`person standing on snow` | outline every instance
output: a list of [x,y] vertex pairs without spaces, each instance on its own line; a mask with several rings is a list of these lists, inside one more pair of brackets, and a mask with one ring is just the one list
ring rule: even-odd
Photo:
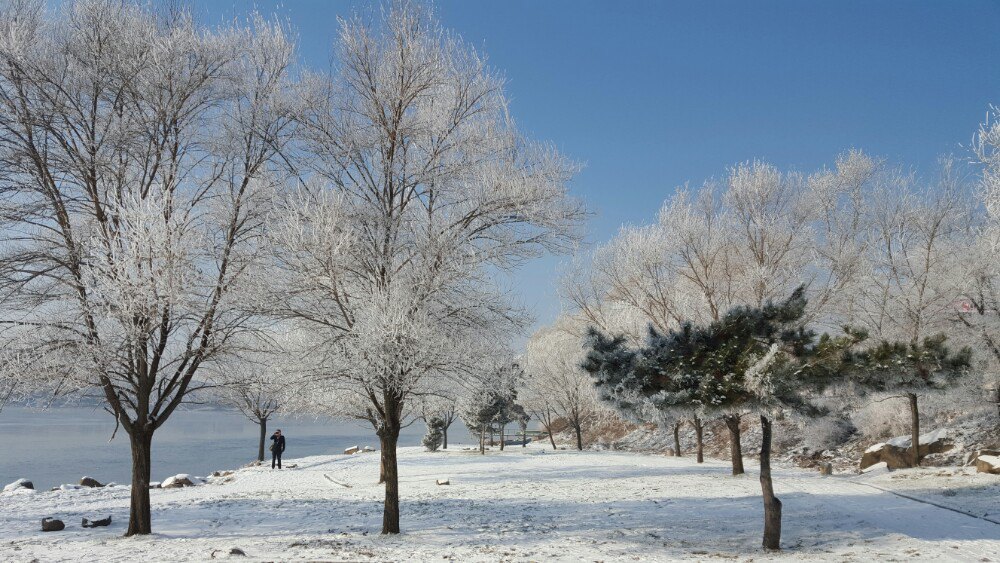
[[276,464],[278,469],[281,469],[281,456],[285,449],[285,438],[282,434],[279,428],[271,437],[272,443],[270,447],[272,454],[272,469],[274,469]]

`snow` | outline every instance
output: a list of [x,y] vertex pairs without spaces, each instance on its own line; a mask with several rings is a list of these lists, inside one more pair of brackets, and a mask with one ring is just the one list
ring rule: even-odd
[[[930,444],[939,440],[945,440],[950,439],[950,434],[948,428],[942,428],[920,435],[918,439],[921,446]],[[878,443],[866,449],[866,453],[876,451],[880,449],[885,445],[890,445],[901,448],[908,448],[911,444],[911,436],[901,436],[895,437],[883,443]]]
[[[537,561],[714,559],[719,558],[792,561],[862,559],[980,560],[1000,554],[1000,525],[886,492],[888,488],[916,497],[931,495],[974,511],[1000,516],[1000,476],[977,474],[969,468],[907,470],[863,475],[820,477],[817,472],[782,466],[774,469],[775,489],[784,503],[783,552],[771,554],[760,550],[762,507],[754,463],[747,459],[747,476],[732,478],[728,461],[709,460],[699,466],[692,459],[619,452],[544,451],[542,444],[479,455],[454,445],[448,450],[430,454],[419,448],[401,448],[399,456],[403,534],[393,537],[380,536],[382,489],[377,483],[379,456],[318,456],[292,460],[297,469],[245,468],[195,487],[151,490],[154,536],[122,538],[127,522],[129,487],[86,489],[23,496],[10,493],[0,495],[0,561],[152,560],[199,561],[226,555],[235,546],[246,552],[249,560]],[[69,523],[65,532],[42,534],[37,522],[49,515]],[[75,524],[82,518],[102,518],[113,515],[111,527],[85,530]],[[451,486],[436,486],[441,476],[449,476]]]

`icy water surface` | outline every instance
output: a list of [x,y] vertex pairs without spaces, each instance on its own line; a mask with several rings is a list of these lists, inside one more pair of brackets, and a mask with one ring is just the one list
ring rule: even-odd
[[[0,413],[0,487],[21,477],[32,480],[37,489],[45,489],[64,483],[77,483],[82,476],[90,476],[102,482],[129,483],[131,462],[128,438],[122,429],[110,443],[115,419],[101,409],[89,407],[62,407],[43,410],[8,405]],[[237,412],[218,410],[187,410],[177,412],[155,433],[152,451],[152,479],[157,482],[177,473],[205,475],[215,470],[237,468],[256,458],[259,428]],[[378,440],[370,426],[325,420],[276,418],[269,421],[268,434],[281,427],[287,441],[285,459],[319,454],[342,453],[345,448],[356,445],[378,447]],[[425,426],[418,422],[403,430],[399,446],[419,445]]]

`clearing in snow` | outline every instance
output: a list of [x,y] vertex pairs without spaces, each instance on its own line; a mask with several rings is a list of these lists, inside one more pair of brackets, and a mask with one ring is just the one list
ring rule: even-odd
[[[536,445],[483,455],[452,445],[449,450],[430,454],[417,447],[399,449],[402,535],[380,536],[384,489],[378,483],[378,455],[320,456],[291,460],[295,469],[245,468],[230,476],[211,478],[205,486],[152,490],[153,536],[125,538],[129,487],[38,492],[5,492],[0,499],[0,561],[156,560],[200,560],[227,556],[237,547],[251,560],[536,561],[709,559],[719,557],[743,560],[911,560],[1000,561],[1000,525],[988,520],[1000,520],[1000,476],[973,473],[967,468],[936,468],[826,477],[802,469],[778,468],[774,474],[777,493],[784,503],[783,552],[767,553],[761,549],[762,503],[754,463],[748,463],[746,476],[731,477],[729,461],[710,460],[700,466],[691,458],[616,452],[550,451]],[[39,522],[48,515],[67,522],[65,532],[41,533]],[[107,528],[82,529],[78,522],[111,514],[114,522]],[[435,484],[447,474],[450,486]],[[934,503],[918,502],[889,491]]]

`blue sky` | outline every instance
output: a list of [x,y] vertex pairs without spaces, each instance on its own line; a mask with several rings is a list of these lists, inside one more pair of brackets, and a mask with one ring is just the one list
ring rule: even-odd
[[[755,1],[751,2],[555,1],[510,0],[494,2],[440,0],[434,4],[442,23],[489,56],[490,63],[507,77],[513,115],[531,137],[550,141],[586,166],[571,186],[595,214],[586,229],[590,243],[607,241],[622,224],[650,222],[677,185],[720,175],[734,163],[757,158],[806,172],[831,163],[839,152],[855,147],[930,172],[939,154],[961,154],[991,102],[1000,105],[1000,1]],[[208,24],[246,13],[253,8],[286,17],[299,34],[302,62],[313,67],[328,67],[338,16],[368,9],[362,2],[213,0],[192,2],[195,13]],[[560,311],[555,285],[562,258],[541,259],[523,268],[509,284],[543,324]]]

